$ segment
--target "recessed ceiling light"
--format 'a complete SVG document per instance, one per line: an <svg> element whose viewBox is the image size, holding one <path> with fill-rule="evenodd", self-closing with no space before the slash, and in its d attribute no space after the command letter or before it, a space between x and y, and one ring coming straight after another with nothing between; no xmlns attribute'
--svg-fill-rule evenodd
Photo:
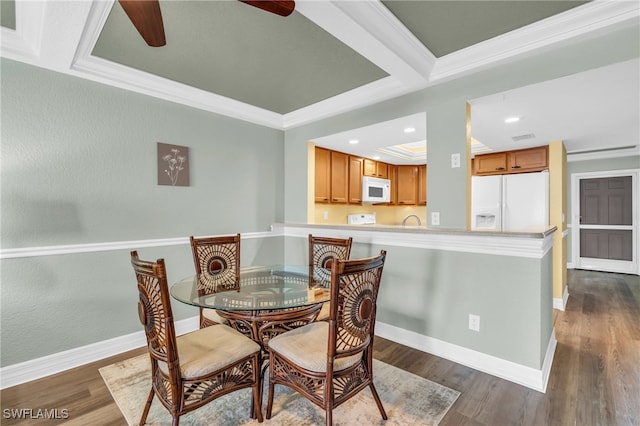
<svg viewBox="0 0 640 426"><path fill-rule="evenodd" d="M404 129L405 134L406 133L410 133L415 132L416 129L413 127L408 127Z"/></svg>
<svg viewBox="0 0 640 426"><path fill-rule="evenodd" d="M358 144L359 142L359 140L353 139L351 140L349 140L349 144Z"/></svg>
<svg viewBox="0 0 640 426"><path fill-rule="evenodd" d="M513 117L509 117L504 120L505 123L514 123L519 121L520 119L520 117L514 116Z"/></svg>
<svg viewBox="0 0 640 426"><path fill-rule="evenodd" d="M372 159L377 160L381 159L380 158L380 156L378 155L376 155L372 157Z"/></svg>

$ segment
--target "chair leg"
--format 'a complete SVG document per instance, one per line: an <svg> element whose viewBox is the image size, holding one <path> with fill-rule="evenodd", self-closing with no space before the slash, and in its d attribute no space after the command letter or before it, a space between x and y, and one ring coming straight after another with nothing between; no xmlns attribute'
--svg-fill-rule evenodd
<svg viewBox="0 0 640 426"><path fill-rule="evenodd" d="M263 383L260 377L255 377L256 383L253 387L253 402L254 400L253 410L257 416L258 422L261 423L263 422L262 405L261 407L262 395L262 387ZM259 363L254 370L259 370Z"/></svg>
<svg viewBox="0 0 640 426"><path fill-rule="evenodd" d="M153 400L155 393L152 385L150 393L148 397L141 417L139 425L141 426L145 424L146 423L146 419Z"/></svg>
<svg viewBox="0 0 640 426"><path fill-rule="evenodd" d="M383 419L387 421L387 415L381 401L373 383L372 381L369 386L376 403Z"/></svg>
<svg viewBox="0 0 640 426"><path fill-rule="evenodd" d="M272 379L270 376L270 380L268 388L268 400L266 414L266 419L270 419L271 417L272 412L272 408L274 392L274 384Z"/></svg>
<svg viewBox="0 0 640 426"><path fill-rule="evenodd" d="M325 411L326 422L326 426L331 426L333 425L332 420L332 405L330 402L327 404L326 413Z"/></svg>
<svg viewBox="0 0 640 426"><path fill-rule="evenodd" d="M172 421L172 426L179 426L179 415L174 415Z"/></svg>

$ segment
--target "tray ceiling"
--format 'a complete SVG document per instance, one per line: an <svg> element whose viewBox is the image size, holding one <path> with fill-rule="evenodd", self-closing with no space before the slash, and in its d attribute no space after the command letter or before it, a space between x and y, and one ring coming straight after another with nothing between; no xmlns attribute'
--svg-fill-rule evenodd
<svg viewBox="0 0 640 426"><path fill-rule="evenodd" d="M556 45L563 45L638 25L639 7L636 1L598 2L570 1L297 1L294 13L285 19L233 0L217 1L160 1L168 45L158 48L147 47L116 1L62 1L50 2L1 0L2 56L278 129L288 129L447 81L498 64L532 55Z"/></svg>

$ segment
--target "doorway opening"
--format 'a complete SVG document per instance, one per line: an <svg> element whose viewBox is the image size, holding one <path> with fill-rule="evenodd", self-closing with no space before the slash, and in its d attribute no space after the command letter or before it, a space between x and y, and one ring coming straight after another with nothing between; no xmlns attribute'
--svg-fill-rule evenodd
<svg viewBox="0 0 640 426"><path fill-rule="evenodd" d="M572 202L573 222L572 243L572 260L576 268L612 272L639 274L638 263L638 230L639 226L638 189L638 170L622 170L617 171L573 174L572 179Z"/></svg>

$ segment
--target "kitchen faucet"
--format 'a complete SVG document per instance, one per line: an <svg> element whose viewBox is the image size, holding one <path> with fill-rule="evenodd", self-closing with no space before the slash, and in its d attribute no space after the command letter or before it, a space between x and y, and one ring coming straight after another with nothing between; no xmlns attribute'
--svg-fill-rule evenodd
<svg viewBox="0 0 640 426"><path fill-rule="evenodd" d="M402 222L402 226L405 226L406 223L408 219L409 219L412 217L416 218L416 219L418 222L418 226L421 226L421 222L420 218L416 215L414 214L410 214L405 217Z"/></svg>

